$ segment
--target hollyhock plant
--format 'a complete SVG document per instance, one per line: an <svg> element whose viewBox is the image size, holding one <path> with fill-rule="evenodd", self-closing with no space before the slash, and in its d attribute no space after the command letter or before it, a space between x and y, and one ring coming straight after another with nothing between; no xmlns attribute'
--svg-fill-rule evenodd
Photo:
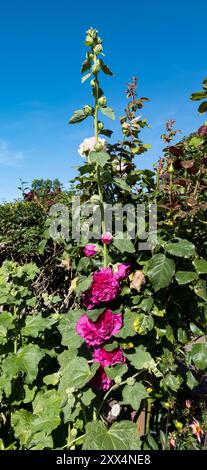
<svg viewBox="0 0 207 470"><path fill-rule="evenodd" d="M93 358L94 362L99 362L102 367L105 367L120 363L124 363L126 362L126 358L124 356L121 348L118 348L112 351L107 351L103 348L96 348L93 353Z"/></svg>
<svg viewBox="0 0 207 470"><path fill-rule="evenodd" d="M78 151L81 157L86 157L90 154L89 153L95 150L94 148L96 144L95 137L85 138L84 140L80 145ZM98 143L102 145L102 146L105 151L106 146L106 142L105 139L99 138L98 141Z"/></svg>
<svg viewBox="0 0 207 470"><path fill-rule="evenodd" d="M97 253L97 246L94 244L87 244L84 248L83 250L84 254L86 257L90 257L96 255Z"/></svg>
<svg viewBox="0 0 207 470"><path fill-rule="evenodd" d="M112 234L109 232L105 232L102 236L101 238L102 242L103 243L107 245L108 245L112 242L113 238Z"/></svg>
<svg viewBox="0 0 207 470"><path fill-rule="evenodd" d="M198 134L201 136L207 135L207 125L202 125L198 130Z"/></svg>
<svg viewBox="0 0 207 470"><path fill-rule="evenodd" d="M79 320L76 326L76 330L79 335L84 338L85 341L88 346L99 346L109 339L114 335L119 332L122 327L122 314L120 313L114 314L110 309L106 309L98 318L95 322L88 318L86 314L82 315Z"/></svg>
<svg viewBox="0 0 207 470"><path fill-rule="evenodd" d="M100 367L97 371L95 375L90 382L90 385L94 388L102 391L106 391L110 389L114 382L114 381L111 380L106 374L103 367Z"/></svg>
<svg viewBox="0 0 207 470"><path fill-rule="evenodd" d="M113 271L109 266L108 268L101 268L100 271L93 273L93 278L92 283L88 290L83 293L82 298L83 304L87 309L91 309L98 305L103 303L107 303L116 299L120 292L120 286L119 281Z"/></svg>
<svg viewBox="0 0 207 470"><path fill-rule="evenodd" d="M115 271L115 276L118 281L119 281L123 280L127 278L131 272L132 268L131 263L121 263L117 265Z"/></svg>

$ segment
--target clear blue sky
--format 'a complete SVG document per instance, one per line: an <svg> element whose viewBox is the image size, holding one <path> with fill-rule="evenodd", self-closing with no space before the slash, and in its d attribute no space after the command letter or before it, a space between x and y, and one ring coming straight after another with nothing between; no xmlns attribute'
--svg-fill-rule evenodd
<svg viewBox="0 0 207 470"><path fill-rule="evenodd" d="M0 0L0 55L1 61L0 84L0 200L10 200L19 196L18 187L20 178L29 182L34 178L58 178L67 185L68 181L74 174L72 167L81 163L77 148L81 141L92 134L92 129L86 122L75 126L68 126L67 122L74 109L78 108L90 101L88 82L81 86L80 79L80 66L85 54L84 38L86 29L92 26L98 29L103 38L107 62L116 74L114 78L105 77L103 85L111 106L115 108L117 119L121 114L126 101L124 94L125 84L134 74L139 77L139 91L142 96L147 96L152 100L144 107L143 114L149 121L151 128L143 133L144 142L153 144L153 149L136 160L139 167L151 167L159 157L162 144L160 138L165 122L168 118L175 118L180 129L186 134L197 128L204 119L197 114L197 104L188 100L191 92L200 90L202 80L207 73L206 52L206 30L207 4L205 0L174 0L170 2L163 0L154 0L127 2L119 0L91 1L49 0ZM118 118L115 123L111 122L118 138Z"/></svg>

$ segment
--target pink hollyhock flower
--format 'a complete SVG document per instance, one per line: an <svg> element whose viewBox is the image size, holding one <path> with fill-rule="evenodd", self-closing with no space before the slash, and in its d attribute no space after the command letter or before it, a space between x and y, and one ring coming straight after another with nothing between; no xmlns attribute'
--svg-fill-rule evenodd
<svg viewBox="0 0 207 470"><path fill-rule="evenodd" d="M120 287L119 282L117 278L110 267L106 268L103 268L93 274L93 280L91 285L87 291L83 293L82 298L84 306L88 309L91 309L99 304L103 303L107 303L116 299L120 291Z"/></svg>
<svg viewBox="0 0 207 470"><path fill-rule="evenodd" d="M176 447L176 439L172 436L171 435L169 442L171 451L172 449L173 451Z"/></svg>
<svg viewBox="0 0 207 470"><path fill-rule="evenodd" d="M186 408L190 409L191 407L191 403L189 399L187 399L186 401L185 399L185 404Z"/></svg>
<svg viewBox="0 0 207 470"><path fill-rule="evenodd" d="M110 232L106 232L102 235L101 239L104 244L109 245L112 241L113 238L111 233Z"/></svg>
<svg viewBox="0 0 207 470"><path fill-rule="evenodd" d="M114 314L110 309L106 309L98 318L95 323L85 315L85 314L81 316L76 326L76 330L79 335L84 338L85 342L90 346L99 346L109 339L114 335L119 332L122 326L122 313Z"/></svg>
<svg viewBox="0 0 207 470"><path fill-rule="evenodd" d="M196 436L199 443L201 442L201 436L203 435L203 431L201 427L200 426L199 422L195 419L194 419L192 423L191 425L190 423L191 430L192 428L192 433Z"/></svg>
<svg viewBox="0 0 207 470"><path fill-rule="evenodd" d="M86 257L90 257L96 254L97 252L97 246L94 244L87 244L84 248L83 250L84 254Z"/></svg>
<svg viewBox="0 0 207 470"><path fill-rule="evenodd" d="M207 135L207 125L202 125L198 130L198 134L201 136Z"/></svg>
<svg viewBox="0 0 207 470"><path fill-rule="evenodd" d="M132 268L131 263L121 263L116 266L115 276L118 281L119 281L123 280L127 278L131 272Z"/></svg>
<svg viewBox="0 0 207 470"><path fill-rule="evenodd" d="M90 382L91 386L99 390L107 391L113 384L114 382L109 378L107 376L103 368L101 366L97 371L95 375Z"/></svg>
<svg viewBox="0 0 207 470"><path fill-rule="evenodd" d="M93 354L93 358L94 362L99 362L102 367L105 367L120 363L123 363L127 360L124 356L121 348L118 348L112 351L107 351L103 348L98 348L94 350Z"/></svg>

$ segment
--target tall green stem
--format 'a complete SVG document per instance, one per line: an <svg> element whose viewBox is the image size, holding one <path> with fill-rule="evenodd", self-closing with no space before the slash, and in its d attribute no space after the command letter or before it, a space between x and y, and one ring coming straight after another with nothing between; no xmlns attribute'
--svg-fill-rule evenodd
<svg viewBox="0 0 207 470"><path fill-rule="evenodd" d="M97 163L96 167L97 181L99 198L100 202L101 218L101 231L103 235L106 231L105 218L104 209L103 188L102 186L100 170L100 167ZM99 143L98 142L98 113L99 107L98 103L99 95L99 86L98 75L96 72L95 77L95 101L94 122L94 126L95 144ZM108 258L107 247L105 243L103 246L103 257L104 267L106 267L108 263ZM96 63L96 55L94 58L94 66Z"/></svg>

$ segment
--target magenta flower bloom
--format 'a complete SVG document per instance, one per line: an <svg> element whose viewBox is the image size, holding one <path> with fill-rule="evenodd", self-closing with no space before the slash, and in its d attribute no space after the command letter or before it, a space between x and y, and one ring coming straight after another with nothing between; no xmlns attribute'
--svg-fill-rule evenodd
<svg viewBox="0 0 207 470"><path fill-rule="evenodd" d="M120 292L120 287L119 282L117 278L112 269L109 267L107 268L103 268L93 274L93 280L91 285L87 291L82 294L82 298L84 306L88 309L91 309L96 306L102 303L107 303L111 301L115 300Z"/></svg>
<svg viewBox="0 0 207 470"><path fill-rule="evenodd" d="M84 247L83 251L85 256L88 257L95 256L93 255L97 254L97 246L94 244L88 244Z"/></svg>
<svg viewBox="0 0 207 470"><path fill-rule="evenodd" d="M201 136L207 135L207 125L202 125L198 130L198 134Z"/></svg>
<svg viewBox="0 0 207 470"><path fill-rule="evenodd" d="M91 386L99 390L107 391L113 384L114 382L109 378L107 376L103 368L101 366L97 371L95 375L90 382Z"/></svg>
<svg viewBox="0 0 207 470"><path fill-rule="evenodd" d="M94 362L99 362L101 367L105 367L120 363L125 363L126 359L124 356L121 348L118 348L112 351L107 351L103 348L98 348L94 350L93 354L93 358Z"/></svg>
<svg viewBox="0 0 207 470"><path fill-rule="evenodd" d="M127 278L131 272L132 268L131 263L121 263L116 266L115 276L118 281L119 281L123 280Z"/></svg>
<svg viewBox="0 0 207 470"><path fill-rule="evenodd" d="M76 332L82 337L83 337L88 346L99 346L109 339L114 335L119 332L122 326L122 313L114 314L110 309L106 309L98 318L95 323L85 315L85 314L81 316L76 326Z"/></svg>
<svg viewBox="0 0 207 470"><path fill-rule="evenodd" d="M109 245L112 241L113 238L110 232L106 232L102 235L101 239L103 244Z"/></svg>

